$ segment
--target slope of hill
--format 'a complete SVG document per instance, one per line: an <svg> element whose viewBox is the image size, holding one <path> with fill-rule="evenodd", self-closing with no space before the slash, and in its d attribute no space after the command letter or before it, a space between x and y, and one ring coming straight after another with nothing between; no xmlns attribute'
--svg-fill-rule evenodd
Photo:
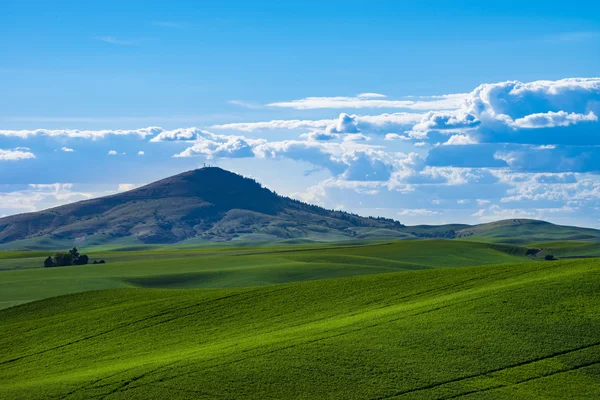
<svg viewBox="0 0 600 400"><path fill-rule="evenodd" d="M456 237L461 238L467 238L471 237L477 240L486 239L490 241L519 244L550 241L600 241L600 230L577 227L556 225L548 222L538 220L526 219L510 219L472 226L465 227L456 231Z"/></svg>
<svg viewBox="0 0 600 400"><path fill-rule="evenodd" d="M61 296L0 311L0 398L135 399L239 398L260 399L302 398L337 399L447 399L454 398L477 399L591 399L600 397L600 260L580 260L554 262L427 270L316 281L249 289L189 290L120 289Z"/></svg>
<svg viewBox="0 0 600 400"><path fill-rule="evenodd" d="M412 270L439 268L450 268L486 264L512 263L526 261L525 248L459 241L424 240L420 241L398 241L386 244L334 247L255 249L164 251L90 253L91 259L105 259L108 264L77 266L58 268L42 268L44 255L30 252L12 253L12 258L0 259L0 308L48 297L89 290L135 287L160 288L214 288L259 286L299 281Z"/></svg>
<svg viewBox="0 0 600 400"><path fill-rule="evenodd" d="M76 244L126 248L175 243L204 246L227 242L235 245L283 242L307 243L314 242L338 242L353 239L367 239L374 240L429 238L471 238L502 243L526 244L533 242L561 240L600 241L600 230L555 225L543 221L516 219L471 226L463 224L404 226L400 222L384 218L362 217L344 212L325 209L280 196L252 180L219 168L211 167L187 172L155 182L140 188L111 196L83 201L43 211L0 218L0 250L24 249L31 250L64 248Z"/></svg>
<svg viewBox="0 0 600 400"><path fill-rule="evenodd" d="M338 240L355 236L354 227L392 230L396 231L403 226L399 222L382 218L365 218L343 212L327 210L280 196L263 187L255 181L219 168L210 167L187 172L155 182L140 188L111 196L83 201L39 212L11 216L0 219L0 243L36 238L83 239L90 235L112 238L133 237L143 243L172 243L199 236L206 240L220 241L229 240L244 234L262 234L270 240L314 236L324 238L329 235Z"/></svg>

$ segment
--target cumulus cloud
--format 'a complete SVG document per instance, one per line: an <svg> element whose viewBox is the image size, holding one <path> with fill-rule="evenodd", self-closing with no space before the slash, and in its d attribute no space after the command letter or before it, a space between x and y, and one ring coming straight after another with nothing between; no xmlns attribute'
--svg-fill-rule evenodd
<svg viewBox="0 0 600 400"><path fill-rule="evenodd" d="M340 113L338 117L334 119L312 120L277 120L258 122L249 122L214 125L210 128L220 130L234 130L248 132L264 130L282 130L305 129L316 130L320 129L325 130L331 133L354 133L361 132L386 134L392 131L402 131L410 128L422 119L423 114L400 112L398 113L388 113L377 115L360 115Z"/></svg>
<svg viewBox="0 0 600 400"><path fill-rule="evenodd" d="M153 142L178 141L193 141L199 138L213 139L216 135L210 132L194 127L189 128L183 128L171 130L163 130L161 127L159 131L157 131L157 135L153 137L150 141Z"/></svg>
<svg viewBox="0 0 600 400"><path fill-rule="evenodd" d="M203 155L210 159L215 158L241 158L254 156L253 147L264 141L260 140L252 140L241 137L228 136L221 138L215 137L212 139L207 139L203 137L197 139L193 146L189 147L181 153L175 155L175 157L190 157L196 155Z"/></svg>
<svg viewBox="0 0 600 400"><path fill-rule="evenodd" d="M249 138L238 136L211 134L209 139L206 135L197 137L192 146L174 156L181 157L203 156L209 159L220 158L244 158L251 157L269 159L284 158L309 163L318 168L326 169L334 176L349 180L370 180L385 181L389 178L394 168L395 156L384 151L380 147L359 143L369 140L366 136L359 134L347 135L346 140L339 142L330 142L339 135L326 132L313 132L304 136L310 140L298 140L268 141L264 139Z"/></svg>
<svg viewBox="0 0 600 400"><path fill-rule="evenodd" d="M145 154L145 152L143 151L138 151L137 155L140 156L146 155Z"/></svg>
<svg viewBox="0 0 600 400"><path fill-rule="evenodd" d="M475 139L468 135L461 134L457 134L450 137L447 142L443 143L445 145L465 145L478 143Z"/></svg>
<svg viewBox="0 0 600 400"><path fill-rule="evenodd" d="M598 121L598 117L591 111L587 114L569 113L564 111L554 112L550 111L545 113L539 113L531 114L513 121L512 126L519 128L538 128L561 127L565 127L582 122L594 122Z"/></svg>
<svg viewBox="0 0 600 400"><path fill-rule="evenodd" d="M118 155L117 151L115 150L109 150L109 152L107 154L110 156L114 156Z"/></svg>
<svg viewBox="0 0 600 400"><path fill-rule="evenodd" d="M325 141L334 140L340 138L340 134L331 133L323 131L313 131L306 134L302 134L301 137L313 141Z"/></svg>
<svg viewBox="0 0 600 400"><path fill-rule="evenodd" d="M97 139L112 135L146 138L154 142L179 142L184 148L177 151L176 157L287 159L310 164L312 171L321 170L330 172L330 179L299 195L331 206L342 204L356 210L347 196L327 199L334 192L352 191L362 196L381 197L391 204L401 204L407 210L422 210L422 204L440 206L439 217L452 215L441 210L442 205L451 206L476 220L528 215L562 215L600 207L600 185L597 175L600 171L600 78L579 78L525 83L512 81L480 85L468 94L394 100L376 93L364 93L351 97L313 97L269 106L305 109L345 107L327 119L296 119L214 125L212 129L249 132L246 136L216 133L194 127L167 130L157 126L134 130L104 130L92 131L62 130L0 131L0 136L27 138L36 136ZM297 140L276 140L257 137L251 131L276 130L299 130ZM399 107L417 111L365 115L353 114L350 110L358 107ZM0 159L35 158L29 149L0 150ZM410 142L417 147L410 155L391 151L393 140ZM390 217L402 211L395 208Z"/></svg>
<svg viewBox="0 0 600 400"><path fill-rule="evenodd" d="M384 138L386 140L395 140L410 141L413 140L409 137L404 135L402 135L395 133L387 133Z"/></svg>
<svg viewBox="0 0 600 400"><path fill-rule="evenodd" d="M62 147L61 150L61 151L66 152L74 152L74 149L66 147Z"/></svg>
<svg viewBox="0 0 600 400"><path fill-rule="evenodd" d="M18 148L19 149L10 150L0 149L0 161L14 161L37 158L33 153L29 151L24 149Z"/></svg>
<svg viewBox="0 0 600 400"><path fill-rule="evenodd" d="M37 136L58 137L79 138L90 139L94 140L103 138L110 135L119 136L137 136L141 138L145 138L162 132L162 128L156 127L150 127L132 130L53 130L47 129L25 130L0 130L0 136L16 137L24 139Z"/></svg>

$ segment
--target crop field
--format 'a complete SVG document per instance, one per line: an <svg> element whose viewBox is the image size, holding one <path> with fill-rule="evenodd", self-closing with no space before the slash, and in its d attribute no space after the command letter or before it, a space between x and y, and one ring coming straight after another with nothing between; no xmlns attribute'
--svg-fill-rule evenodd
<svg viewBox="0 0 600 400"><path fill-rule="evenodd" d="M299 281L412 270L456 267L529 261L525 254L525 249L520 247L445 240L424 240L420 241L401 241L368 245L300 247L210 249L190 250L171 250L89 253L91 260L104 259L107 264L48 268L42 268L45 253L12 252L0 261L0 308L59 295L92 290L135 287L158 288L217 288L261 286Z"/></svg>
<svg viewBox="0 0 600 400"><path fill-rule="evenodd" d="M0 398L134 399L161 398L242 398L481 399L567 399L600 398L600 261L589 259L421 270L236 289L115 289L67 295L0 310Z"/></svg>

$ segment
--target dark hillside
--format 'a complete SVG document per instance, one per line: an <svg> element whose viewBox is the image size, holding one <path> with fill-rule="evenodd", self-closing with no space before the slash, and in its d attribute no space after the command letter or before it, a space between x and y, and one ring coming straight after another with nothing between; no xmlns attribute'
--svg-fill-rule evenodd
<svg viewBox="0 0 600 400"><path fill-rule="evenodd" d="M145 243L172 243L199 236L207 240L230 240L241 235L261 234L274 239L308 237L312 234L331 235L338 238L350 237L354 234L350 227L365 227L397 229L403 226L396 221L382 218L366 218L338 211L333 211L280 196L262 186L254 180L214 167L208 167L179 174L124 193L70 204L39 212L11 216L0 219L0 243L44 236L74 239L91 235L107 235L115 238L133 236Z"/></svg>

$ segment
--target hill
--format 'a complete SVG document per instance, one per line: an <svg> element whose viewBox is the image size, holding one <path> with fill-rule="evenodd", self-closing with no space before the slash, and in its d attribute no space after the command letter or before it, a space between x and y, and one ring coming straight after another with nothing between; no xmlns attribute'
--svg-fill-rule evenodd
<svg viewBox="0 0 600 400"><path fill-rule="evenodd" d="M600 231L595 229L556 225L548 222L538 220L526 219L510 219L472 226L467 226L460 229L456 230L456 238L467 238L471 237L477 240L485 239L492 241L505 243L524 244L536 242L557 241L600 241Z"/></svg>
<svg viewBox="0 0 600 400"><path fill-rule="evenodd" d="M525 245L534 242L575 240L580 241L600 241L600 230L555 225L548 222L524 219L513 219L471 226L464 224L404 226L400 222L385 218L364 217L340 211L329 210L278 195L255 181L216 167L208 167L179 174L124 193L70 204L43 211L0 218L0 250L22 249L27 250L49 249L54 250L77 245L89 247L140 249L175 243L188 246L243 245L302 244L320 242L340 242L357 239L376 240L427 238L468 239Z"/></svg>
<svg viewBox="0 0 600 400"><path fill-rule="evenodd" d="M42 268L45 253L22 252L18 253L0 253L8 257L0 260L0 308L49 297L90 290L134 287L155 288L216 288L261 286L299 281L392 272L438 268L451 268L484 264L510 263L527 261L524 248L471 242L436 240L421 240L417 241L400 241L375 245L292 247L250 249L202 250L132 251L124 252L90 253L91 259L104 259L108 264L63 267L59 268Z"/></svg>
<svg viewBox="0 0 600 400"><path fill-rule="evenodd" d="M185 290L123 289L87 292L48 299L0 311L0 398L38 399L63 398L73 399L230 398L269 399L283 398L356 399L509 399L588 399L600 397L600 260L576 260L568 261L413 271L242 289Z"/></svg>
<svg viewBox="0 0 600 400"><path fill-rule="evenodd" d="M263 187L255 181L216 167L209 167L182 173L124 193L70 204L39 212L16 215L0 219L0 243L46 238L84 241L89 236L102 237L112 241L127 237L134 238L140 243L173 243L197 237L207 241L227 241L242 235L254 234L266 240L312 237L325 239L329 236L338 240L357 236L353 228L380 229L397 232L402 226L399 222L383 218L366 218L339 211L328 210L281 196Z"/></svg>

